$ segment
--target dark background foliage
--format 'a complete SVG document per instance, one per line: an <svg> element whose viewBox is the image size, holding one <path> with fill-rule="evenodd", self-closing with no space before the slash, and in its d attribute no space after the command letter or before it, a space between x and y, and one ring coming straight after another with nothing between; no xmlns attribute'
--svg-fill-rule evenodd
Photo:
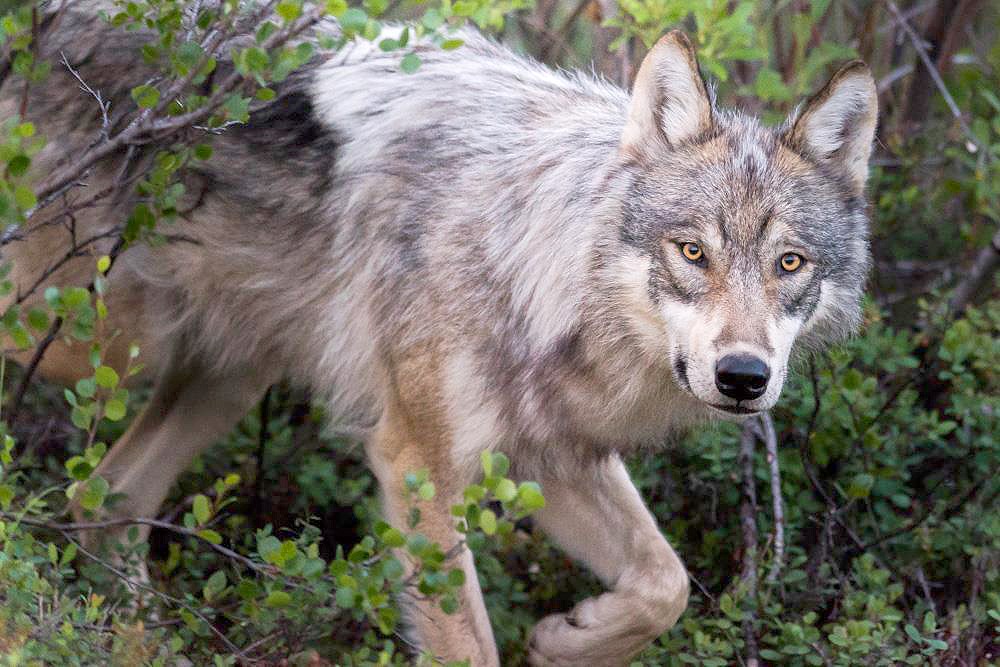
<svg viewBox="0 0 1000 667"><path fill-rule="evenodd" d="M436 32L468 19L551 65L590 68L626 87L646 48L667 29L680 26L690 33L723 104L744 107L776 123L845 59L863 57L878 78L881 113L871 183L874 267L866 300L864 328L854 340L822 355L802 358L771 417L745 426L721 425L629 462L635 479L668 537L685 559L695 583L690 607L678 625L635 660L644 665L984 665L1000 663L1000 443L997 414L1000 308L995 272L1000 246L1000 7L982 0L904 2L659 0L470 0L425 4L366 0L356 7L333 1L324 7L363 38L377 39L377 22L386 14ZM421 543L417 521L401 534L379 522L375 485L356 442L323 431L321 409L310 397L283 385L273 387L260 406L181 478L146 546L109 554L85 554L63 510L70 485L99 511L108 487L90 474L101 456L143 399L143 390L124 391L99 362L91 381L69 392L33 379L20 396L24 371L4 363L4 440L0 448L0 661L4 664L177 664L181 656L195 664L381 664L431 659L413 655L398 631L392 592L415 584L447 606L457 581L447 568L447 546ZM471 489L463 513L505 664L519 664L532 623L599 590L595 579L548 544L525 517L537 500L531 487L511 490L503 460L487 460L484 483ZM99 320L101 284L113 254L90 286L60 286L48 312L4 314L8 345L41 346L57 315L79 327ZM15 119L1 119L4 170L0 193L4 224L24 224L46 192L21 178L36 137ZM3 0L3 73L41 87L54 64L33 60L31 4ZM146 216L169 218L172 175L201 150L189 139L148 175L160 187ZM243 54L243 64L257 82L205 116L224 124L276 74L273 67L254 68L257 54ZM131 21L177 9L185 2L120 3ZM422 565L419 581L404 581L391 547L403 547ZM313 6L283 1L276 6L289 27ZM143 558L150 562L149 585L129 587ZM416 474L414 498L433 494L433 482ZM273 65L286 57L279 44L264 54ZM160 91L136 90L140 107Z"/></svg>

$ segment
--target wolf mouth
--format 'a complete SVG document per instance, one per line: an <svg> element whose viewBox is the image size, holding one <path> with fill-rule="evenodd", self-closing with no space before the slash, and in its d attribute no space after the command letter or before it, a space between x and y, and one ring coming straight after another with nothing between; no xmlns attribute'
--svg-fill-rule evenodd
<svg viewBox="0 0 1000 667"><path fill-rule="evenodd" d="M759 410L742 407L738 405L726 405L708 404L713 408L733 414L742 415L751 415L759 413L761 411Z"/></svg>

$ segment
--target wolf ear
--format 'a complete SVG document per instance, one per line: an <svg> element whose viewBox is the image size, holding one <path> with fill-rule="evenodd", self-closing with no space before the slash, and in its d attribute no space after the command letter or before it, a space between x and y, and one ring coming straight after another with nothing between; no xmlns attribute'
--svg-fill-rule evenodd
<svg viewBox="0 0 1000 667"><path fill-rule="evenodd" d="M675 30L662 37L644 59L636 76L622 141L623 149L637 148L652 141L666 142L670 145L677 145L710 129L712 125L712 106L706 85L700 74L695 51L684 32Z"/></svg>
<svg viewBox="0 0 1000 667"><path fill-rule="evenodd" d="M819 93L809 100L798 114L794 116L789 138L791 145L800 152L819 161L837 165L846 170L858 192L862 192L868 173L868 166L877 120L877 90L869 68L862 61L853 61L839 70Z"/></svg>

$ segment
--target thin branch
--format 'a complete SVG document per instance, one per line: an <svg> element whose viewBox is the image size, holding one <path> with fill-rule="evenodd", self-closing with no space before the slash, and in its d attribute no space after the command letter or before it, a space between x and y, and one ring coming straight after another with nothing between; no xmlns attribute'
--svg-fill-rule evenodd
<svg viewBox="0 0 1000 667"><path fill-rule="evenodd" d="M119 236L122 230L116 227L88 238L74 245L61 257L53 264L47 267L27 290L18 293L15 303L22 304L50 277L62 267L71 260L78 257L87 256L88 253L81 252L87 247L101 240Z"/></svg>
<svg viewBox="0 0 1000 667"><path fill-rule="evenodd" d="M959 315L971 301L982 286L991 279L1000 262L1000 229L994 235L989 245L980 250L970 270L956 288L949 302L949 310L952 315Z"/></svg>
<svg viewBox="0 0 1000 667"><path fill-rule="evenodd" d="M251 515L254 521L259 521L262 513L263 497L263 483L266 446L270 436L269 431L270 410L273 387L268 387L260 403L260 423L258 435L258 445L256 458L257 470L252 499L252 510Z"/></svg>
<svg viewBox="0 0 1000 667"><path fill-rule="evenodd" d="M91 95L97 102L101 112L102 120L102 125L100 133L100 139L104 141L108 141L110 128L110 119L108 113L111 103L103 99L99 91L94 90L80 75L70 64L64 53L60 52L60 61L78 82L81 90Z"/></svg>
<svg viewBox="0 0 1000 667"><path fill-rule="evenodd" d="M269 566L256 562L241 554L220 544L215 543L202 536L196 531L166 521L139 517L110 519L101 521L64 523L40 521L26 517L19 517L0 511L0 516L30 526L52 530L65 534L75 532L106 529L137 525L145 526L162 529L200 540L222 555L242 564L253 571L274 579L277 571Z"/></svg>
<svg viewBox="0 0 1000 667"><path fill-rule="evenodd" d="M742 496L740 510L740 520L743 538L743 554L741 574L741 580L753 605L742 623L745 643L746 667L757 667L759 661L757 640L754 627L757 592L757 565L758 535L755 517L757 510L757 505L753 464L756 437L753 420L747 420L743 428L740 441L739 462L742 484Z"/></svg>
<svg viewBox="0 0 1000 667"><path fill-rule="evenodd" d="M781 487L781 477L777 451L777 439L772 418L769 412L764 412L760 418L766 451L766 458L769 465L774 527L774 554L771 568L766 580L769 584L773 584L777 579L783 566L785 545L784 530L784 514Z"/></svg>
<svg viewBox="0 0 1000 667"><path fill-rule="evenodd" d="M124 129L112 138L89 149L73 163L52 173L36 188L36 196L41 203L34 210L29 212L29 216L52 201L53 196L72 186L92 167L97 163L129 145L140 145L165 138L188 127L202 122L207 119L223 105L231 92L248 82L244 76L235 70L217 87L204 105L188 113L161 118L147 110L140 114ZM316 7L289 27L276 33L262 43L261 48L268 50L280 47L317 23L323 15L324 7ZM176 84L168 89L166 98L173 99L181 92Z"/></svg>
<svg viewBox="0 0 1000 667"><path fill-rule="evenodd" d="M920 526L934 514L933 505L929 505L927 509L917 518L900 527L868 542L856 545L859 552L864 552L886 542L890 541L900 536L911 532ZM967 503L983 486L987 482L987 478L982 478L976 482L960 496L947 505L941 513L942 516L949 516Z"/></svg>
<svg viewBox="0 0 1000 667"><path fill-rule="evenodd" d="M158 597L183 608L204 622L211 632L217 636L226 646L231 653L237 653L241 650L223 633L214 626L207 617L198 610L179 599L165 593L147 584L129 576L103 559L89 551L78 541L73 538L69 531L60 531L65 539L76 546L78 551L112 573L131 587L142 589Z"/></svg>
<svg viewBox="0 0 1000 667"><path fill-rule="evenodd" d="M941 94L954 117L971 143L980 151L985 150L967 123L961 111L948 90L937 68L930 57L922 40L912 27L893 0L887 0L886 5L898 23L910 39L921 61Z"/></svg>
<svg viewBox="0 0 1000 667"><path fill-rule="evenodd" d="M554 31L545 30L546 36L550 38L548 43L542 46L539 59L545 62L549 61L554 55L558 56L564 51L568 51L568 36L571 29L586 7L589 6L591 0L577 0L576 5L564 21L561 26ZM544 22L542 29L544 31Z"/></svg>

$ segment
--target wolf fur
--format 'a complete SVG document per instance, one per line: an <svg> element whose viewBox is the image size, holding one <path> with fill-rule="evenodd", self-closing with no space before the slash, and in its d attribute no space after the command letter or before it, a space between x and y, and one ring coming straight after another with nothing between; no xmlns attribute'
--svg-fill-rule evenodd
<svg viewBox="0 0 1000 667"><path fill-rule="evenodd" d="M225 434L273 382L285 377L326 397L332 421L362 431L390 521L403 523L405 472L427 467L440 492L423 509L422 531L446 546L458 541L447 508L475 477L482 450L507 452L519 477L539 480L548 501L536 524L598 575L610 591L541 621L531 638L530 659L537 665L619 665L676 622L687 603L688 577L630 481L620 457L709 419L767 410L778 398L792 349L849 334L857 326L868 255L864 185L876 116L876 92L866 66L852 62L783 126L770 129L744 113L717 108L685 35L672 32L655 45L641 66L631 95L599 78L549 70L469 31L457 53L418 47L422 65L414 75L400 72L399 57L358 43L331 57L317 59L279 87L277 98L213 140L214 156L184 174L187 193L176 221L162 227L176 242L128 247L109 274L110 363L122 366L128 343L139 343L154 396L97 470L124 499L113 512L122 516L155 516L173 481L197 453ZM86 9L71 9L43 45L50 58L61 53L125 120L133 110L127 91L150 77L136 54L143 35L111 30ZM51 141L33 164L42 175L96 140L100 110L59 65L47 85L32 87L28 116ZM411 619L421 644L443 658L496 666L498 657L470 553L456 557L468 574L459 612L451 616L424 605ZM4 247L16 286L24 290L67 247L66 229L49 224ZM724 354L755 354L771 371L762 396L735 402L718 390L715 368ZM50 347L39 370L66 383L88 373L87 347L60 339ZM77 235L94 234L120 223L135 201L127 194L108 204L76 212ZM98 165L68 198L73 203L113 182L120 160ZM93 274L93 256L73 260L44 284L87 284ZM15 116L20 89L8 82L0 92L0 117ZM805 259L799 271L784 274L777 263L789 251ZM685 260L681 247L694 241L704 251L703 262ZM155 147L139 151L139 165Z"/></svg>

